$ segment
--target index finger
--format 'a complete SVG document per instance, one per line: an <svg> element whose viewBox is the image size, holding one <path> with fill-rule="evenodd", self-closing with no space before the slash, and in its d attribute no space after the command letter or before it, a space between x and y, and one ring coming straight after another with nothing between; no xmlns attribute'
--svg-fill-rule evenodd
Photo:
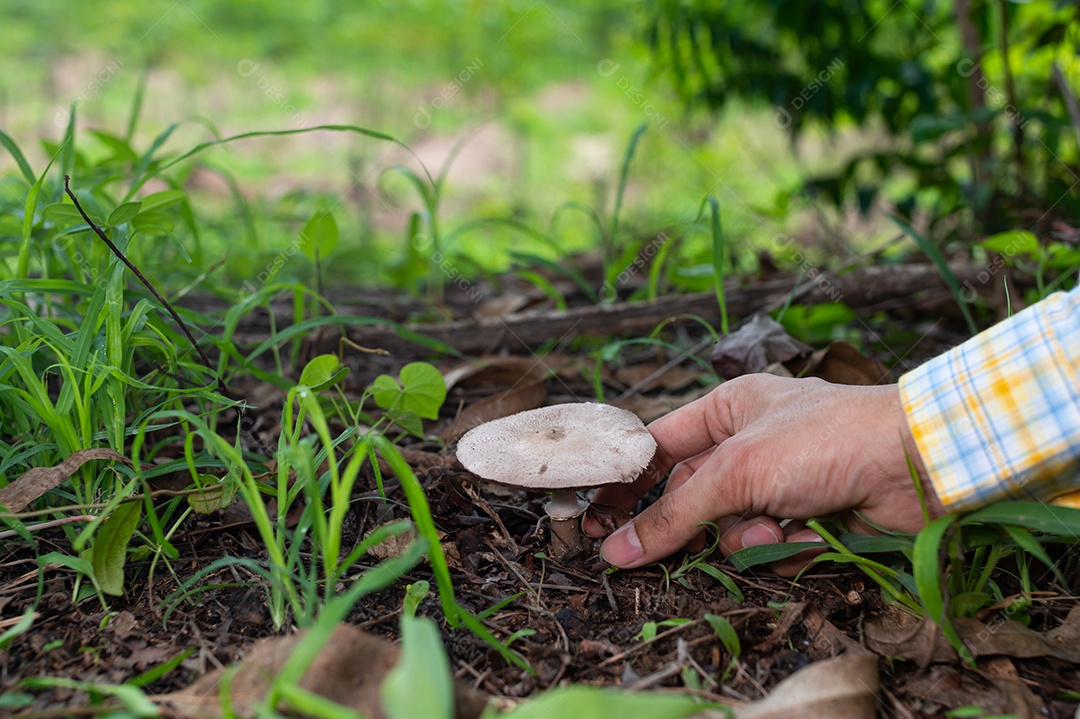
<svg viewBox="0 0 1080 719"><path fill-rule="evenodd" d="M722 385L706 395L650 423L647 428L657 442L657 450L647 469L631 483L608 485L597 490L594 501L615 506L628 511L678 463L703 453L730 437L730 413L726 411L728 390Z"/></svg>
<svg viewBox="0 0 1080 719"><path fill-rule="evenodd" d="M657 441L658 449L647 472L654 475L653 484L668 473L676 464L709 450L725 441L734 433L731 425L727 384L723 384L704 396L650 423L647 428Z"/></svg>

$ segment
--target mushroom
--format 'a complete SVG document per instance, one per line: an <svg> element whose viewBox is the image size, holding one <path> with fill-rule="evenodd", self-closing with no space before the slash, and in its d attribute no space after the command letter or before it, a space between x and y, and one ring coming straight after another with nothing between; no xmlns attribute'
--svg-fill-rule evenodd
<svg viewBox="0 0 1080 719"><path fill-rule="evenodd" d="M545 509L552 522L552 551L557 558L569 559L581 550L579 522L574 521L589 507L578 495L577 490L610 484L631 482L645 470L656 450L656 442L637 416L626 410L598 403L571 403L530 410L482 424L469 431L459 440L457 458L466 469L486 480L527 490L552 490L552 496Z"/></svg>

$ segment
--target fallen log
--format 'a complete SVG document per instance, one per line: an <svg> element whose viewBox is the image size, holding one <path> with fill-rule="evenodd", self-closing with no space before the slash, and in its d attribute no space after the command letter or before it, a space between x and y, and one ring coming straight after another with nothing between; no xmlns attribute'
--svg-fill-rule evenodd
<svg viewBox="0 0 1080 719"><path fill-rule="evenodd" d="M668 296L649 301L584 306L561 311L548 309L523 311L500 318L469 319L408 325L409 330L444 344L464 354L488 354L504 349L515 351L534 348L547 341L582 335L623 335L648 332L663 320L682 315L699 317L717 328L721 322L715 293L705 292ZM794 303L843 302L858 312L877 312L891 304L900 307L945 308L956 303L935 265L905 264L859 268L838 276L822 273L806 277L795 291ZM747 285L727 283L725 295L729 316L734 319L777 308L783 304L794 289L795 278L785 278ZM416 354L416 343L400 336L391 326L366 326L349 329L348 339L366 347L378 347L395 354ZM984 266L971 263L955 263L950 266L960 283L974 283ZM318 352L335 352L339 341L335 337L315 342ZM679 321L686 323L694 321L688 318Z"/></svg>

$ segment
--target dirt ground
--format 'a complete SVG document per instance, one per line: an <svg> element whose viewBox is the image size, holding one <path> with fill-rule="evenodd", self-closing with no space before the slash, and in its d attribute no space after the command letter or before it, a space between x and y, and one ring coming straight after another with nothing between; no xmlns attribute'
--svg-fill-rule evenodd
<svg viewBox="0 0 1080 719"><path fill-rule="evenodd" d="M434 590L418 613L439 619L455 678L484 694L513 699L569 682L652 690L683 687L688 674L702 678L697 693L718 700L752 701L767 695L779 682L809 664L846 652L868 651L870 628L897 620L898 610L883 603L880 590L856 568L827 564L793 582L764 571L737 572L717 554L705 560L736 583L745 598L738 602L716 579L701 571L679 572L684 556L638 570L607 573L594 545L567 563L548 558L548 538L539 496L479 483L457 463L452 452L462 415L492 396L508 396L524 383L532 390L511 396L523 406L593 398L591 345L564 339L550 344L543 363L523 345L488 357L483 370L459 372L439 420L425 428L442 442L401 441L403 452L424 485L461 604L476 613L515 593L523 594L485 621L500 639L522 629L535 630L511 645L535 668L535 675L510 665L471 632L446 627ZM94 595L74 603L74 573L58 568L45 570L34 627L0 655L0 693L15 689L21 678L46 676L117 685L189 650L176 669L146 687L154 695L181 689L208 672L238 660L253 641L272 634L264 592L257 577L233 566L209 576L198 599L176 604L165 622L162 602L186 579L221 556L265 558L248 516L239 501L221 513L190 516L173 537L181 558L170 562L175 576L159 564L151 580L149 560L129 563L127 595L111 599L108 615ZM888 717L938 717L959 706L977 706L992 714L1070 718L1077 715L1077 699L1062 698L1063 691L1080 689L1078 664L1055 656L980 656L975 668L942 656L930 645L913 644L878 656L878 714ZM706 390L699 372L682 364L641 385L671 358L652 351L629 354L604 369L608 392L648 418ZM0 619L9 627L36 599L40 578L33 549L9 538L0 550ZM347 522L346 549L382 523L410 516L396 481L388 478L384 503L369 470L356 489ZM392 587L364 598L349 617L350 624L394 640L406 584L432 578L428 564L422 563ZM1032 580L1046 591L1034 599L1029 629L1050 632L1061 626L1078 599L1040 569ZM100 713L85 694L67 689L34 690L30 705L0 711L19 717L74 716ZM234 388L255 404L245 444L275 447L281 396L253 385ZM349 386L357 391L374 377L428 354L420 348L413 357L352 354ZM703 615L725 616L737 630L742 650L726 680L717 682L732 660ZM960 330L946 322L910 356L918 361L950 345ZM61 531L39 532L37 552L71 551ZM690 621L660 628L654 641L642 640L642 625L677 618ZM996 576L1006 597L1019 588L1007 565ZM1071 581L1080 582L1078 563L1063 550L1061 559ZM417 307L404 300L386 312L406 320ZM1003 615L999 608L978 617L990 627ZM442 362L445 373L469 365L469 359ZM462 317L475 308L450 304L450 314ZM689 326L679 331L691 343L699 338ZM256 337L259 321L254 317L249 331ZM546 370L533 382L537 365Z"/></svg>

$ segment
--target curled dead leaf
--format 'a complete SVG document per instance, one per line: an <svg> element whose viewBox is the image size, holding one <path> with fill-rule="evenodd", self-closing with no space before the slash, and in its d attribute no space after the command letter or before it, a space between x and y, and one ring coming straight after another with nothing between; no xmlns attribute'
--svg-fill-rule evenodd
<svg viewBox="0 0 1080 719"><path fill-rule="evenodd" d="M534 358L512 357L495 357L482 360L478 363L457 368L443 375L449 389L456 386L468 387L485 386L492 387L487 396L466 406L450 426L441 432L439 436L448 441L455 441L470 429L483 423L542 406L547 397L546 381L548 374L548 366Z"/></svg>
<svg viewBox="0 0 1080 719"><path fill-rule="evenodd" d="M400 650L390 642L348 625L338 625L298 683L301 688L359 712L370 719L385 719L380 693L383 682L400 657ZM231 716L253 717L262 703L273 679L280 672L306 632L300 631L288 636L265 639L255 643L244 652L244 659L234 668L214 671L202 677L186 689L157 697L167 716L188 719L218 719L224 715L222 707L227 705L219 695L226 672ZM483 709L484 699L465 686L455 685L455 716L459 719L476 719Z"/></svg>
<svg viewBox="0 0 1080 719"><path fill-rule="evenodd" d="M94 448L75 451L59 464L51 467L36 467L28 470L0 491L0 504L10 512L19 512L31 503L59 485L76 472L87 462L95 460L103 460L120 461L130 465L130 461L112 449L104 448Z"/></svg>
<svg viewBox="0 0 1080 719"><path fill-rule="evenodd" d="M721 338L714 347L711 356L712 365L717 374L724 379L731 379L742 375L764 371L771 363L786 362L798 357L810 354L813 348L791 336L782 325L766 315L756 315L736 331Z"/></svg>
<svg viewBox="0 0 1080 719"><path fill-rule="evenodd" d="M846 342L833 342L822 350L815 351L808 357L802 357L781 363L791 376L808 377L816 377L835 384L854 385L867 385L886 384L892 381L890 372L880 361L862 354L858 349Z"/></svg>
<svg viewBox="0 0 1080 719"><path fill-rule="evenodd" d="M1014 620L1003 619L987 623L971 618L958 618L953 621L954 627L973 657L998 655L1016 658L1053 657L1080 664L1080 606L1074 606L1058 628L1039 633ZM953 648L941 635L933 621L925 617L918 621L906 622L900 618L902 614L888 614L865 625L866 645L876 653L919 661L922 665L940 662L949 663L957 661L957 654Z"/></svg>
<svg viewBox="0 0 1080 719"><path fill-rule="evenodd" d="M813 663L780 682L765 699L734 707L732 714L736 719L871 719L876 716L878 683L877 657L868 654L846 654L830 659ZM728 715L709 710L694 715L695 719L717 719Z"/></svg>

